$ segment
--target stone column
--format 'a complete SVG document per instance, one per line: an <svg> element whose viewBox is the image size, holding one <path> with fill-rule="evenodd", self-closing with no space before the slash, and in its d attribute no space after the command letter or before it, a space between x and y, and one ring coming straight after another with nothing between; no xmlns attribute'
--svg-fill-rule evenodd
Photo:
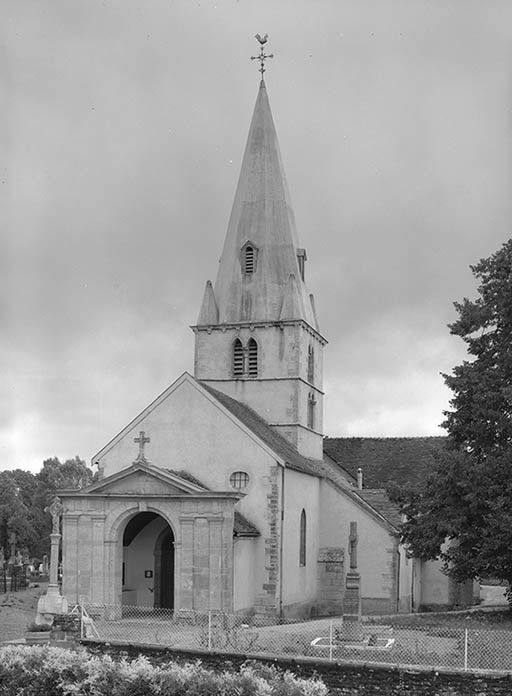
<svg viewBox="0 0 512 696"><path fill-rule="evenodd" d="M175 608L185 610L194 609L194 589L193 580L194 558L194 518L182 516L180 519L180 541L181 545L180 562L180 575L176 575L176 579L179 584L179 605Z"/></svg>
<svg viewBox="0 0 512 696"><path fill-rule="evenodd" d="M59 551L61 536L59 529L59 525L60 517L64 509L62 503L56 495L49 507L45 508L45 512L49 512L52 517L52 532L50 535L51 546L50 557L50 570L49 585L46 594L41 597L38 602L36 620L36 624L52 624L54 614L68 613L68 602L60 593L58 580Z"/></svg>

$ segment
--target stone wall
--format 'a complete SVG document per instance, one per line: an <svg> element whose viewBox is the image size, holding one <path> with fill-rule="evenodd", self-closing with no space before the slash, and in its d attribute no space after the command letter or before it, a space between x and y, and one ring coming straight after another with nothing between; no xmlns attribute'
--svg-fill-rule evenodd
<svg viewBox="0 0 512 696"><path fill-rule="evenodd" d="M512 675L474 675L470 673L426 670L404 670L389 666L352 665L335 662L320 662L310 659L296 659L276 657L277 658L259 658L257 662L274 665L283 670L289 670L301 677L320 677L328 687L330 696L404 696L408 694L412 696L509 696L512 692ZM222 654L213 652L174 650L134 645L101 644L90 641L82 641L91 652L107 652L111 655L121 655L134 658L141 654L145 655L155 664L170 661L194 661L199 658L205 666L215 670L236 669L252 657L238 654Z"/></svg>

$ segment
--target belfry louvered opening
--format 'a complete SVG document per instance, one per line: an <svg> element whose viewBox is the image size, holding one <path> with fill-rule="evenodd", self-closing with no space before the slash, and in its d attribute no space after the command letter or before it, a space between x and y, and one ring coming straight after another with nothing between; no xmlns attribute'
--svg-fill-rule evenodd
<svg viewBox="0 0 512 696"><path fill-rule="evenodd" d="M248 344L248 375L251 377L256 377L258 374L258 346L256 340L250 337Z"/></svg>
<svg viewBox="0 0 512 696"><path fill-rule="evenodd" d="M244 350L241 342L238 338L233 343L233 376L243 376L244 372Z"/></svg>
<svg viewBox="0 0 512 696"><path fill-rule="evenodd" d="M244 251L244 271L246 274L250 274L254 273L255 269L255 250L253 246L247 245Z"/></svg>

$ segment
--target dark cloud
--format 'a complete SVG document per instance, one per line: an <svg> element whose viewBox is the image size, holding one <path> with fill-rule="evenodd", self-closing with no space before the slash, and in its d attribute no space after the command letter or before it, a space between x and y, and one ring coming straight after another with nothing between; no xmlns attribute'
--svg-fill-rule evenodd
<svg viewBox="0 0 512 696"><path fill-rule="evenodd" d="M403 435L436 433L449 396L439 375L461 360L464 348L449 336L446 324L453 319L452 301L475 292L469 264L493 252L510 235L512 34L512 7L509 2L376 0L344 3L312 0L198 2L157 0L147 5L129 0L56 0L52 3L5 1L0 9L5 53L0 69L6 92L7 129L0 136L0 145L7 154L0 178L7 216L0 257L2 391L0 433L2 467L37 467L45 456L90 456L185 369L193 371L193 337L188 327L196 320L205 280L215 277L257 88L254 32L269 32L273 53L267 83L302 243L308 248L308 278L328 344L325 367L327 434Z"/></svg>

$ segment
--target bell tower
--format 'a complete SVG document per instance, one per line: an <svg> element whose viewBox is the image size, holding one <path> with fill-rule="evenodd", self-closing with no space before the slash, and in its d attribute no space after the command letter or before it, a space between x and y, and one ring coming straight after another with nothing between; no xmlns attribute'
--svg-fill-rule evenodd
<svg viewBox="0 0 512 696"><path fill-rule="evenodd" d="M263 417L269 425L290 441L302 455L322 459L323 417L323 349L326 342L319 329L312 295L308 293L305 281L306 251L299 246L292 207L264 79L266 56L263 49L267 39L257 36L261 46L259 55L261 79L215 285L207 281L197 324L192 327L195 334L195 378L251 407Z"/></svg>

